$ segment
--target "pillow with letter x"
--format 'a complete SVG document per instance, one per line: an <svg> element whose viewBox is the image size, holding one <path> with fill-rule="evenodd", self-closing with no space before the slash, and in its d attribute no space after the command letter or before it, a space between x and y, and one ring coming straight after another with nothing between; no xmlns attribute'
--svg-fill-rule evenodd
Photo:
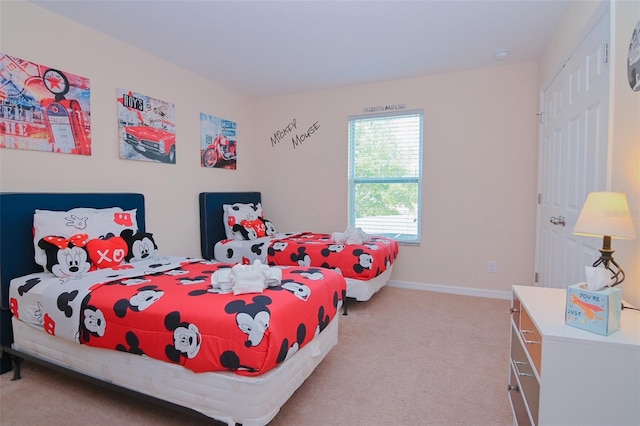
<svg viewBox="0 0 640 426"><path fill-rule="evenodd" d="M87 250L92 264L95 269L112 268L116 268L124 262L128 252L128 246L125 240L119 236L112 236L108 238L98 238L90 240L87 244Z"/></svg>

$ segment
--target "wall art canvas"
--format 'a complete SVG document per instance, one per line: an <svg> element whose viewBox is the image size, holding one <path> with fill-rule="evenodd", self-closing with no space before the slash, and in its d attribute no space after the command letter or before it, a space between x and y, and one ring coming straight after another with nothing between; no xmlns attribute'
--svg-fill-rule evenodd
<svg viewBox="0 0 640 426"><path fill-rule="evenodd" d="M202 113L200 114L201 132L201 166L208 168L236 169L237 162L236 149L236 130L237 126L236 122L219 118Z"/></svg>
<svg viewBox="0 0 640 426"><path fill-rule="evenodd" d="M90 79L48 66L0 53L0 148L19 149L83 155L91 155L90 86Z"/></svg>
<svg viewBox="0 0 640 426"><path fill-rule="evenodd" d="M640 19L636 25L632 33L631 39L629 43L629 49L627 62L628 78L629 84L632 90L636 91L640 91Z"/></svg>
<svg viewBox="0 0 640 426"><path fill-rule="evenodd" d="M121 159L158 162L176 164L175 106L176 105L134 92L130 90L118 89L117 99L118 113L119 151Z"/></svg>

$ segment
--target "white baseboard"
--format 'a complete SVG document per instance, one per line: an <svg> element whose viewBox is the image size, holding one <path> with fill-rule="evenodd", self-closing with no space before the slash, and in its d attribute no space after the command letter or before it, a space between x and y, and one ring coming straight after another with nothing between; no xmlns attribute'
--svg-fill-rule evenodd
<svg viewBox="0 0 640 426"><path fill-rule="evenodd" d="M391 280L387 284L387 286L392 287L407 289L445 293L470 296L511 300L511 291L502 291L482 289L434 284L407 282Z"/></svg>

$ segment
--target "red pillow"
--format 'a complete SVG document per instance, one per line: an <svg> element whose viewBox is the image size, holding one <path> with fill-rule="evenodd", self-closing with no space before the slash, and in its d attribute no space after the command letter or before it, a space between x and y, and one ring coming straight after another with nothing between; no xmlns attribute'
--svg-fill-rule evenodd
<svg viewBox="0 0 640 426"><path fill-rule="evenodd" d="M264 237L266 234L266 230L265 225L263 221L259 219L255 219L257 220L245 220L241 221L241 225L246 228L253 228L256 233L257 237Z"/></svg>
<svg viewBox="0 0 640 426"><path fill-rule="evenodd" d="M89 241L86 246L92 264L94 269L113 268L118 266L123 263L128 253L128 247L126 242L122 237L114 236L107 239L94 239Z"/></svg>

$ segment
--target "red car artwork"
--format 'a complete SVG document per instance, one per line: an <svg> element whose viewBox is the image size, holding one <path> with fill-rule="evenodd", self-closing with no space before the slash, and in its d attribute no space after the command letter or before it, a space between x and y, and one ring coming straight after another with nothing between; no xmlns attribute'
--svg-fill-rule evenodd
<svg viewBox="0 0 640 426"><path fill-rule="evenodd" d="M148 157L155 159L157 158L164 162L175 164L176 160L175 143L175 133L173 130L173 124L162 120L153 120L150 125L130 126L125 126L125 136L124 141L132 146L135 150Z"/></svg>

